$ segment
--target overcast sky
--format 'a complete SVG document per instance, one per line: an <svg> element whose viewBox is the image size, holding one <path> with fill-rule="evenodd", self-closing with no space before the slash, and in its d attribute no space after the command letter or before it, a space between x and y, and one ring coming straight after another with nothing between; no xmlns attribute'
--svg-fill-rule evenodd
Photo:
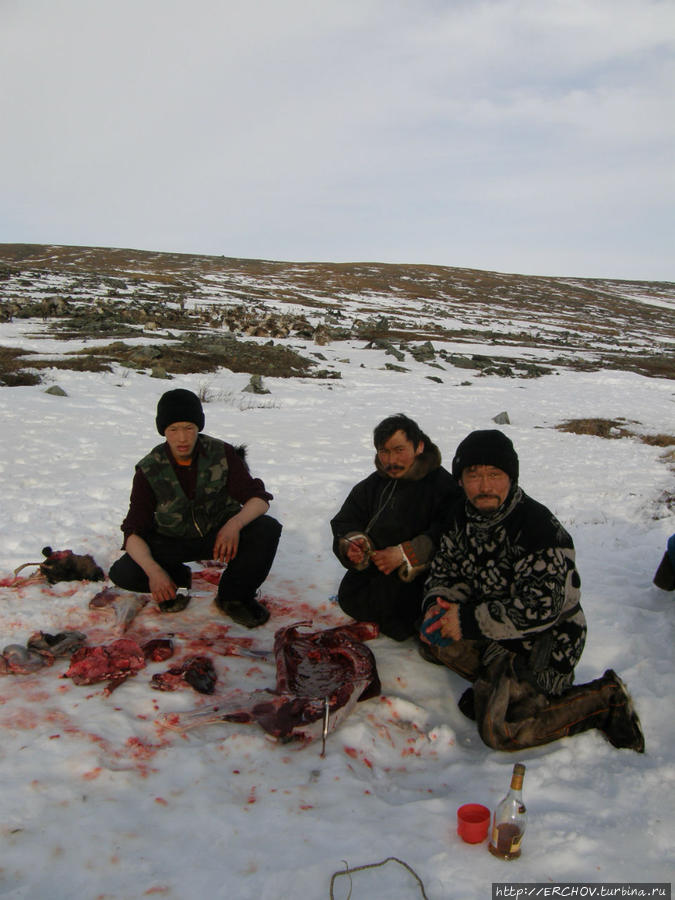
<svg viewBox="0 0 675 900"><path fill-rule="evenodd" d="M417 262L524 273L675 280L675 0L22 0L0 0L0 241L129 247L287 260Z"/></svg>

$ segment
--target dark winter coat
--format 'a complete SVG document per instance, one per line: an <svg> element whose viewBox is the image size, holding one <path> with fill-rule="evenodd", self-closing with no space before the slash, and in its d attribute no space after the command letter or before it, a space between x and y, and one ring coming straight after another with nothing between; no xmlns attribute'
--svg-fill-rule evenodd
<svg viewBox="0 0 675 900"><path fill-rule="evenodd" d="M463 494L451 474L441 466L441 455L437 447L430 441L406 474L400 478L392 478L386 474L376 456L376 471L352 489L339 511L330 523L334 537L333 551L346 568L352 568L339 539L357 534L367 534L376 550L401 544L412 566L424 565L430 561L437 547L450 506Z"/></svg>
<svg viewBox="0 0 675 900"><path fill-rule="evenodd" d="M558 694L572 684L576 665L585 645L586 621L580 605L580 580L575 563L575 553L571 537L549 510L515 486L500 509L488 515L481 514L468 501L456 505L430 569L425 586L424 610L438 597L460 604L460 626L463 639L486 640L483 662L487 666L506 651L515 653L514 665L519 676L531 681L546 694Z"/></svg>

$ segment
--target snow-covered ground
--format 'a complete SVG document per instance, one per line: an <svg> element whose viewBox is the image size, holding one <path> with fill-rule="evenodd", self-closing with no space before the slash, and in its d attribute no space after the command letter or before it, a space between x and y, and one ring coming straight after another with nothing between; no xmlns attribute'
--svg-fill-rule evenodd
<svg viewBox="0 0 675 900"><path fill-rule="evenodd" d="M673 627L675 597L650 583L675 522L662 498L673 491L673 472L662 458L665 450L631 439L607 440L555 431L555 424L576 417L625 417L640 434L674 432L675 382L618 372L562 372L532 380L475 377L446 365L444 373L406 358L407 374L383 369L392 358L356 342L319 348L343 374L332 381L265 379L266 397L240 393L249 376L230 372L160 381L121 367L113 375L50 371L67 396L46 395L44 385L0 389L2 504L0 524L0 578L10 580L15 566L40 559L43 545L91 554L106 571L118 554L134 464L159 439L154 427L155 401L168 388L208 389L206 433L248 445L250 466L274 494L271 512L285 525L279 551L263 595L273 614L268 625L251 633L218 615L207 585L199 583L187 610L167 617L145 608L129 630L136 637L174 633L179 648L219 624L269 650L276 627L311 617L318 629L345 621L333 600L342 571L331 552L329 521L352 485L373 470L372 428L383 416L403 410L416 419L440 447L448 466L456 445L471 429L493 427L492 416L507 410L512 424L503 426L519 451L523 489L552 509L574 536L590 635L576 678L586 682L611 666L621 674L633 694L646 734L646 755L613 749L596 731L517 755L527 766L524 793L531 818L521 859L508 864L490 856L486 844L464 845L455 832L457 806L469 801L493 807L507 789L514 757L487 749L455 704L465 686L456 675L421 661L411 640L401 645L383 637L371 642L383 687L382 696L362 703L328 740L325 759L318 745L275 744L255 725L214 724L181 734L159 727L158 716L215 702L189 689L168 694L150 690L150 677L168 664L154 663L106 697L102 685L79 687L62 677L66 660L36 674L5 676L0 693L0 773L2 797L0 898L253 898L325 898L336 871L396 857L415 869L430 900L489 898L492 882L671 882L675 859L672 805L675 762ZM24 643L33 631L83 630L98 644L115 636L111 613L87 606L101 584L62 583L49 590L35 584L0 588L2 644ZM392 863L353 874L352 897L372 900L421 896L412 874ZM274 686L274 664L214 655L220 693ZM3 324L0 343L23 346L25 324ZM334 898L349 896L347 877L334 881Z"/></svg>

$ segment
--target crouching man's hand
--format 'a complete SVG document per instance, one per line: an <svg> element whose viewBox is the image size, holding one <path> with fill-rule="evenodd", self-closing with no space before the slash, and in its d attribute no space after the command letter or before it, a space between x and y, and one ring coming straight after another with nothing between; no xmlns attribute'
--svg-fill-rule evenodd
<svg viewBox="0 0 675 900"><path fill-rule="evenodd" d="M449 602L437 596L433 604L426 610L420 631L420 637L422 641L440 646L446 646L454 641L458 641L462 639L459 617L459 604Z"/></svg>
<svg viewBox="0 0 675 900"><path fill-rule="evenodd" d="M232 517L221 527L217 534L214 544L213 554L215 559L222 563L228 563L237 555L239 544L240 527L235 517Z"/></svg>
<svg viewBox="0 0 675 900"><path fill-rule="evenodd" d="M154 601L158 603L171 600L176 596L177 588L173 581L163 568L156 566L148 573L148 577L149 587Z"/></svg>

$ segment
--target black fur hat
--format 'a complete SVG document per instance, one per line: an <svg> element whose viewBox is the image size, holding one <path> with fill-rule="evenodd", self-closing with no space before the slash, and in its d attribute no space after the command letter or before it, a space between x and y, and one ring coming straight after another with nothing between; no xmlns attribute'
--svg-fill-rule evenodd
<svg viewBox="0 0 675 900"><path fill-rule="evenodd" d="M205 423L205 418L202 405L197 395L187 389L174 389L163 394L157 405L156 426L159 433L163 436L167 427L176 422L190 422L195 424L199 431L202 431Z"/></svg>
<svg viewBox="0 0 675 900"><path fill-rule="evenodd" d="M496 429L473 431L458 445L452 464L452 473L456 480L460 480L464 469L474 465L489 465L497 467L506 473L514 483L518 481L519 469L519 462L517 454L510 439L502 432Z"/></svg>

